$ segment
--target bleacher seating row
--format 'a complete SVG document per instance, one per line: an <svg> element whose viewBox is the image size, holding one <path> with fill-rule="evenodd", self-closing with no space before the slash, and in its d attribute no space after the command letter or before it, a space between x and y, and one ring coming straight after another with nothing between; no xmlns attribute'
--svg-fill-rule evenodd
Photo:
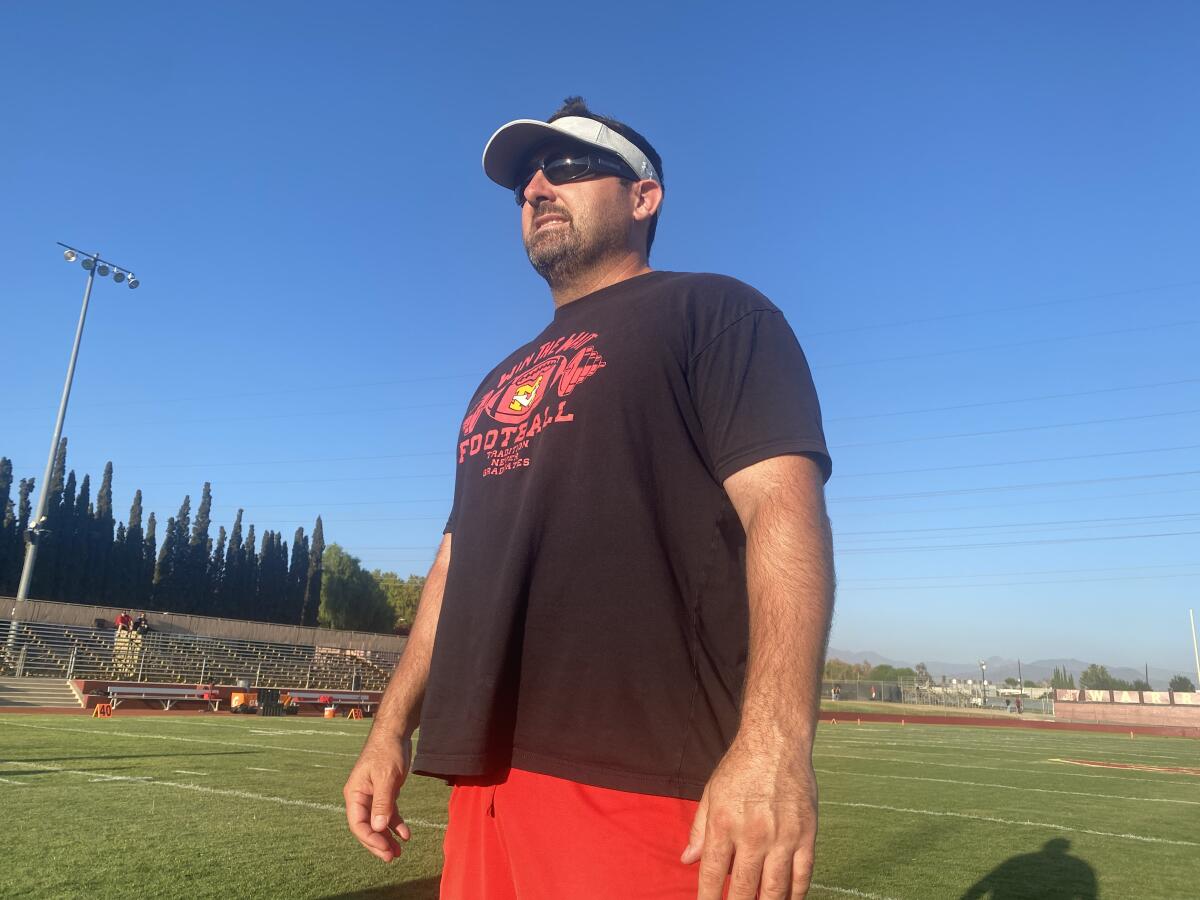
<svg viewBox="0 0 1200 900"><path fill-rule="evenodd" d="M182 683L235 683L246 678L255 686L318 689L383 690L398 659L397 652L368 651L152 632L142 634L106 629L0 620L0 675L34 675L105 680Z"/></svg>

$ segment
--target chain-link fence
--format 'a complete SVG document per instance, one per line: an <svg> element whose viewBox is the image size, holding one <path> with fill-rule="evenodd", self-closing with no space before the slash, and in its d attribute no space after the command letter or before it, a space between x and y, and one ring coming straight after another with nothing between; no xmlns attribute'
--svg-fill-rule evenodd
<svg viewBox="0 0 1200 900"><path fill-rule="evenodd" d="M1027 712L1053 715L1053 693L1045 688L1022 688L980 683L974 680L933 680L923 681L913 678L902 678L896 681L879 681L855 679L837 680L824 680L822 686L822 701L851 703L907 704L956 709L983 709L1005 712Z"/></svg>

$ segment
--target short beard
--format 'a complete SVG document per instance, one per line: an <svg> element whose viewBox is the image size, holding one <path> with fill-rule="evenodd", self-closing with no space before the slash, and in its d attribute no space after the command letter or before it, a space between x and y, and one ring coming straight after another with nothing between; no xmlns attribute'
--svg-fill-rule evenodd
<svg viewBox="0 0 1200 900"><path fill-rule="evenodd" d="M565 228L560 228L541 236L535 231L525 245L529 260L536 271L545 279L552 291L567 287L580 281L606 257L620 252L626 245L628 238L623 223L617 220L594 220L595 227L586 236L576 229L575 220L569 218Z"/></svg>

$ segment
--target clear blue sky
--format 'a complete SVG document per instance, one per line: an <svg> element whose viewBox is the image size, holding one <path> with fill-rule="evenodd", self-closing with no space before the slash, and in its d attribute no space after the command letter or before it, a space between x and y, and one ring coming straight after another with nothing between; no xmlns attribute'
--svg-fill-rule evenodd
<svg viewBox="0 0 1200 900"><path fill-rule="evenodd" d="M763 289L787 314L813 362L836 466L829 490L841 583L833 644L909 660L1063 656L1191 670L1187 607L1200 604L1200 320L1198 64L1200 12L1193 3L874 4L682 4L600 8L370 3L11 4L0 70L0 260L5 389L0 398L0 453L13 458L19 477L41 474L85 278L60 258L56 239L98 251L142 277L139 291L103 282L95 290L67 425L71 466L94 477L113 459L119 513L139 486L162 522L211 479L219 524L245 506L247 521L290 534L323 514L327 535L375 568L424 572L449 507L456 426L477 378L550 318L550 296L523 256L513 200L481 175L479 153L492 130L512 117L546 117L568 93L643 130L663 155L667 198L652 262L657 268L727 272Z"/></svg>

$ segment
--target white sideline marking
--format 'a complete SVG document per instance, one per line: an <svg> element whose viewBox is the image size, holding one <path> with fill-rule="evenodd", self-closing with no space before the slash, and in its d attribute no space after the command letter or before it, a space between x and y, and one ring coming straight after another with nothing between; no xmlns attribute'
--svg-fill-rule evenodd
<svg viewBox="0 0 1200 900"><path fill-rule="evenodd" d="M208 773L186 770L173 770L177 774L183 774L206 777Z"/></svg>
<svg viewBox="0 0 1200 900"><path fill-rule="evenodd" d="M292 806L345 815L344 807L331 804L272 796L231 789L220 789L200 785L129 776L103 775L93 771L72 770L48 764L6 760L0 761L0 765L46 769L57 773L86 777L93 781L103 781L126 782L149 786L162 786L220 796L225 796ZM404 818L409 825L446 830L446 824L417 819Z"/></svg>
<svg viewBox="0 0 1200 900"><path fill-rule="evenodd" d="M856 889L832 886L816 883L810 883L810 889L835 893L858 898L863 898L863 900L895 900L887 896L861 891Z"/></svg>
<svg viewBox="0 0 1200 900"><path fill-rule="evenodd" d="M22 786L29 786L24 782L22 782L11 779L0 777L0 782L13 785Z"/></svg>
<svg viewBox="0 0 1200 900"><path fill-rule="evenodd" d="M820 805L888 811L935 817L944 817L989 822L1000 824L1048 828L1063 831L1132 840L1142 842L1194 847L1200 847L1200 843L1196 842L1125 833L1115 833L1059 824L1024 820L1014 820L956 812L906 808L857 802L821 800Z"/></svg>
<svg viewBox="0 0 1200 900"><path fill-rule="evenodd" d="M1162 780L1076 772L1042 772L1014 767L985 766L972 764L938 762L921 759L905 759L890 757L825 753L825 757L835 759L846 759L877 762L887 762L918 766L932 766L974 770L1000 771L1011 774L1016 773L1034 775L1045 775L1100 778L1138 784L1155 785L1178 785L1196 787L1200 786L1197 782L1166 781ZM1033 763L1050 764L1051 760L1034 760Z"/></svg>
<svg viewBox="0 0 1200 900"><path fill-rule="evenodd" d="M1100 799L1112 799L1158 803L1171 803L1200 806L1200 801L1170 798L1151 798L1101 794L1085 792L991 783L983 783L926 777L854 772L843 772L834 770L814 769L814 771L826 774L859 777L905 780L958 785L996 788L1000 789L1077 796Z"/></svg>
<svg viewBox="0 0 1200 900"><path fill-rule="evenodd" d="M1021 729L1014 734L988 734L989 746L1006 745L1015 747L1044 746L1077 746L1080 742L1096 738L1108 739L1103 743L1113 743L1114 749L1123 741L1127 745L1126 735L1120 732L1107 732L1077 733L1077 738L1063 737L1061 732L1029 731ZM821 739L857 740L873 735L895 739L900 735L893 729L871 731L866 725L845 727L845 722L821 730ZM927 734L915 734L911 738L892 742L904 745L919 745L969 748L978 746L976 741L933 737ZM1138 751L1141 755L1160 756L1164 758L1185 758L1148 750ZM1169 736L1142 735L1145 741L1169 740ZM1154 744L1156 750L1168 749L1158 744ZM875 743L891 743L878 739Z"/></svg>
<svg viewBox="0 0 1200 900"><path fill-rule="evenodd" d="M972 751L978 748L976 744L953 742L923 741L889 741L834 737L822 737L821 742L828 744L841 744L896 747L929 748ZM1035 746L1031 743L1023 747L998 747L993 742L988 748L989 754L1000 753L1019 755L1037 755L1055 749L1061 751L1065 748L1075 750L1079 749L1079 744L1054 743L1049 745ZM1189 758L1138 750L1124 750L1115 748L1105 748L1106 754L1131 757L1139 759L1150 758L1170 760L1185 760Z"/></svg>
<svg viewBox="0 0 1200 900"><path fill-rule="evenodd" d="M270 768L248 767L246 769L253 771L268 772L272 772L277 773L281 770Z"/></svg>
<svg viewBox="0 0 1200 900"><path fill-rule="evenodd" d="M326 736L359 737L356 733L318 729L295 730L283 728L265 728L261 725L232 724L194 719L186 717L170 717L164 716L158 720L163 723L226 729L285 736L296 734Z"/></svg>
<svg viewBox="0 0 1200 900"><path fill-rule="evenodd" d="M108 730L56 727L15 722L3 720L2 725L9 727L21 727L58 732L80 733L96 736L114 736L182 742L220 745L240 748L278 750L357 759L359 754L303 748L245 743L207 739L170 736L147 733L112 731Z"/></svg>

